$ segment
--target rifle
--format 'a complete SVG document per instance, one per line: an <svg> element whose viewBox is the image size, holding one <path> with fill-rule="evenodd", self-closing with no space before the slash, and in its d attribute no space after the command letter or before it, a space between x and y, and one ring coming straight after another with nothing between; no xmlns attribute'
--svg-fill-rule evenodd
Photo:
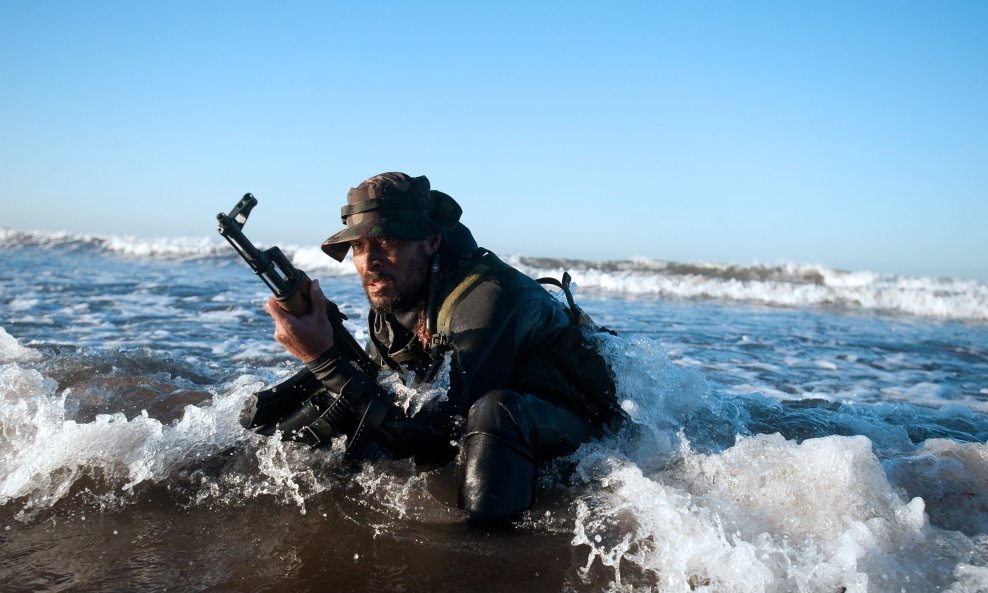
<svg viewBox="0 0 988 593"><path fill-rule="evenodd" d="M243 233L243 228L251 211L259 202L252 194L246 193L229 214L219 213L217 219L219 224L218 231L271 290L282 309L297 316L307 313L311 307L309 292L311 281L306 273L294 267L278 246L274 246L264 250L257 249ZM327 314L333 330L334 340L346 358L356 362L369 375L376 376L378 367L342 323L347 318L332 301L327 301Z"/></svg>

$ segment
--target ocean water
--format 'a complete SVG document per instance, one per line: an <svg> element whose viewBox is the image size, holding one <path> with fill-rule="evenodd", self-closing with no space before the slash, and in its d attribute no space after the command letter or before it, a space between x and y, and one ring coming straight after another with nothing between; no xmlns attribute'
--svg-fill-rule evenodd
<svg viewBox="0 0 988 593"><path fill-rule="evenodd" d="M219 238L153 240L0 230L0 588L4 591L433 591L988 592L988 285L964 280L896 277L807 266L728 266L651 261L595 262L508 258L531 276L573 274L579 303L596 319L619 333L601 342L617 373L620 398L633 421L626 430L545 468L538 503L514 526L493 531L469 527L455 505L456 467L419 471L407 461L369 463L351 470L341 460L341 443L317 451L248 433L236 421L241 404L253 392L290 375L296 366L270 337L274 327L262 309L267 289ZM360 340L367 303L349 264L337 265L315 249L282 245L298 266L308 271L349 317ZM399 394L410 401L442 392L444 377L435 385Z"/></svg>

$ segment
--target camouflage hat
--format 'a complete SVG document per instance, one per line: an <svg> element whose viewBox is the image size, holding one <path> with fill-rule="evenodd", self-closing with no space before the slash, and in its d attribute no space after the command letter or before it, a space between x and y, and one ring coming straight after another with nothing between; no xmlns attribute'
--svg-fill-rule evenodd
<svg viewBox="0 0 988 593"><path fill-rule="evenodd" d="M348 192L347 203L341 210L341 218L346 228L325 240L322 245L322 250L338 261L343 261L350 247L350 242L358 239L386 237L407 240L419 240L452 228L459 220L462 210L453 198L442 192L431 190L430 183L426 176L412 177L400 172L390 172L373 176Z"/></svg>

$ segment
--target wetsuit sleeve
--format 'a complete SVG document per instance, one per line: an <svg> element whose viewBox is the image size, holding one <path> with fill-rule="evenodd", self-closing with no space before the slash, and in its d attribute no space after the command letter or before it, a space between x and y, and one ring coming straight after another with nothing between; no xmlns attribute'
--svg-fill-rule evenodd
<svg viewBox="0 0 988 593"><path fill-rule="evenodd" d="M335 394L343 410L329 428L330 436L345 434L349 437L347 453L359 458L371 454L375 449L373 445L356 436L360 431L369 433L367 438L393 457L404 457L414 454L429 458L440 458L448 460L453 451L446 435L445 424L426 413L420 413L411 419L401 408L391 404L392 398L385 390L334 346L321 356L307 364L309 369L330 393ZM365 421L373 404L384 412L377 421ZM357 430L363 425L363 430Z"/></svg>
<svg viewBox="0 0 988 593"><path fill-rule="evenodd" d="M314 360L305 363L309 369L329 391L335 394L340 394L344 386L350 379L359 374L364 374L356 364L343 356L342 351L334 344L330 349Z"/></svg>

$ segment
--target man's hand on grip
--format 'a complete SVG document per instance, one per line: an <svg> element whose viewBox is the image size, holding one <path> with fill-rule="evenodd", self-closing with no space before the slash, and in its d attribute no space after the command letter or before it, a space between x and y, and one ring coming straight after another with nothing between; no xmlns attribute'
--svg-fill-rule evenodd
<svg viewBox="0 0 988 593"><path fill-rule="evenodd" d="M282 309L277 300L273 297L268 300L265 307L274 320L275 324L274 338L292 355L304 362L308 362L317 358L334 345L332 327L327 316L327 301L319 286L318 280L312 280L310 287L309 296L311 303L308 313L297 317Z"/></svg>

